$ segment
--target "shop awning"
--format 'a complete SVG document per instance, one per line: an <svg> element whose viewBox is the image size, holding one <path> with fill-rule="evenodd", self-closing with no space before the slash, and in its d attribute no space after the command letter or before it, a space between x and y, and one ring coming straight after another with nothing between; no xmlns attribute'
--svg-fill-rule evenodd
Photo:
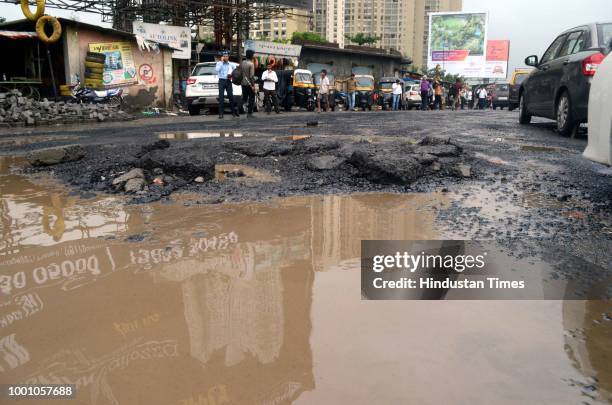
<svg viewBox="0 0 612 405"><path fill-rule="evenodd" d="M4 31L0 30L0 37L4 37L12 39L25 39L36 38L38 37L36 33L37 32L31 32L9 31Z"/></svg>

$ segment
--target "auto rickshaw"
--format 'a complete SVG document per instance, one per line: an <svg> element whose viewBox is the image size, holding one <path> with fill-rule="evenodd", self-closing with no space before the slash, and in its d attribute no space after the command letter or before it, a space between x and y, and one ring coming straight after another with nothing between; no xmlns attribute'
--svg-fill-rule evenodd
<svg viewBox="0 0 612 405"><path fill-rule="evenodd" d="M383 110L391 110L393 106L393 84L399 79L395 77L384 77L379 80L378 100L378 104L382 107ZM402 86L402 96L404 92L404 81L400 79L400 83ZM403 97L400 97L400 109L403 109Z"/></svg>
<svg viewBox="0 0 612 405"><path fill-rule="evenodd" d="M285 111L290 111L293 106L305 109L309 111L314 111L316 103L315 92L315 87L312 74L309 70L301 69L289 70L277 71L277 76L279 80L277 88L277 93L280 105L284 107Z"/></svg>
<svg viewBox="0 0 612 405"><path fill-rule="evenodd" d="M369 75L355 75L356 82L356 86L355 107L363 109L364 112L366 109L371 110L374 103L375 96L374 91L375 86L374 85L375 81L373 76Z"/></svg>

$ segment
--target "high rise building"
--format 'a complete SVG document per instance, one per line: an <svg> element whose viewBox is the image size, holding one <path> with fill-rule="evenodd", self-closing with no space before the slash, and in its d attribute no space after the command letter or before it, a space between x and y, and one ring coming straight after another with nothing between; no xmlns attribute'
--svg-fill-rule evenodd
<svg viewBox="0 0 612 405"><path fill-rule="evenodd" d="M249 34L249 39L266 40L278 40L283 41L290 40L294 32L312 31L312 25L313 21L311 9L299 7L299 2L294 2L297 4L290 8L285 8L283 12L276 15L268 16L261 16L254 12L252 22L250 23ZM198 34L200 39L212 38L214 35L214 27L212 23L208 25L200 25L198 28Z"/></svg>
<svg viewBox="0 0 612 405"><path fill-rule="evenodd" d="M415 66L426 66L428 48L429 12L460 11L462 7L462 0L313 0L314 30L329 41L338 43L342 48L346 44L352 44L347 38L362 33L380 38L374 45L380 47L396 50L413 59Z"/></svg>

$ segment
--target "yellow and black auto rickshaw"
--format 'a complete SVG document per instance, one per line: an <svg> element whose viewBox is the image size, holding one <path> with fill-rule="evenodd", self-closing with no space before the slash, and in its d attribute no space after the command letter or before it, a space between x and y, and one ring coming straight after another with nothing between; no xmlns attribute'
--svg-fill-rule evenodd
<svg viewBox="0 0 612 405"><path fill-rule="evenodd" d="M375 104L374 95L375 97L375 84L374 77L370 75L355 75L356 83L356 89L355 106L364 110L365 111L366 109L371 110L373 105Z"/></svg>
<svg viewBox="0 0 612 405"><path fill-rule="evenodd" d="M315 86L312 73L308 70L302 69L295 69L276 72L279 79L278 89L277 93L281 104L287 112L294 106L305 109L309 111L314 111L316 103Z"/></svg>

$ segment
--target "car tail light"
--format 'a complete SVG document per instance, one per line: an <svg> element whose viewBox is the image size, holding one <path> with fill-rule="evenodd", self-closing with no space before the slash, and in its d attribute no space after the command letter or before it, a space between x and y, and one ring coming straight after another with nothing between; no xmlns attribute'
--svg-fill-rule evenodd
<svg viewBox="0 0 612 405"><path fill-rule="evenodd" d="M187 84L190 85L192 85L196 83L196 78L194 77L189 77L187 80Z"/></svg>
<svg viewBox="0 0 612 405"><path fill-rule="evenodd" d="M602 53L598 53L589 56L582 61L582 71L583 75L588 76L593 76L596 72L598 67L603 61L605 57Z"/></svg>

